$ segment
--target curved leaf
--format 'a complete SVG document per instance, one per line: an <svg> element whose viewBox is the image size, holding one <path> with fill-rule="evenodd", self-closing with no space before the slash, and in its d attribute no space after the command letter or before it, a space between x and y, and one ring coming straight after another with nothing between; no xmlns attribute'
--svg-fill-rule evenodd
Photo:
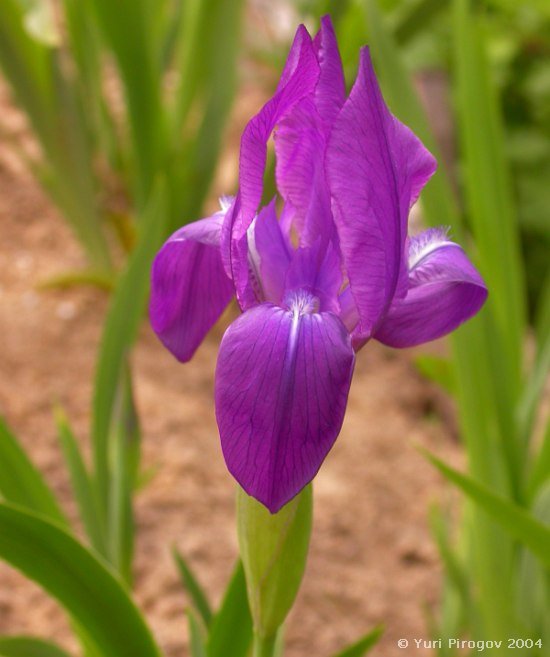
<svg viewBox="0 0 550 657"><path fill-rule="evenodd" d="M67 521L57 502L56 498L38 470L37 470L16 438L10 431L4 420L0 417L0 495L7 501L19 505L46 516L52 520L67 527Z"/></svg>
<svg viewBox="0 0 550 657"><path fill-rule="evenodd" d="M111 657L160 657L160 653L140 613L121 584L97 558L63 530L35 515L8 505L0 504L0 557L41 586L64 607L85 635L101 654Z"/></svg>
<svg viewBox="0 0 550 657"><path fill-rule="evenodd" d="M0 655L3 657L70 657L69 653L52 643L38 638L23 636L5 636L0 638Z"/></svg>

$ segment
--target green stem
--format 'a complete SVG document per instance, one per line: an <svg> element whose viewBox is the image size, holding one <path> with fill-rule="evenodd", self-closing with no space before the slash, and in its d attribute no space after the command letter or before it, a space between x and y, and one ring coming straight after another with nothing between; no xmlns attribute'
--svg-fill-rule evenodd
<svg viewBox="0 0 550 657"><path fill-rule="evenodd" d="M253 657L273 657L275 653L276 639L276 635L267 638L260 636L256 631L254 634L253 653Z"/></svg>

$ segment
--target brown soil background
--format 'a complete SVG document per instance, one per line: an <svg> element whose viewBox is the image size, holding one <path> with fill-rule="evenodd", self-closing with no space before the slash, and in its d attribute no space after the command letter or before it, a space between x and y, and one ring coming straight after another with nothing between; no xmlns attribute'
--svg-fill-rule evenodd
<svg viewBox="0 0 550 657"><path fill-rule="evenodd" d="M396 352L371 343L358 356L345 424L338 440L315 482L315 518L311 549L303 585L287 625L287 657L327 657L380 622L386 626L384 637L371 654L377 657L411 654L420 657L430 651L397 649L397 638L428 638L427 609L437 609L441 569L427 525L427 509L434 500L445 503L452 494L414 446L420 444L456 464L460 459L450 402L416 373L411 352ZM137 396L144 434L143 454L144 468L154 468L156 475L137 498L136 598L167 657L187 656L187 631L184 609L189 602L180 585L169 549L175 544L186 555L214 602L219 601L237 555L234 515L235 485L224 466L213 411L213 376L217 347L224 327L215 328L190 364L180 366L159 344L145 322L133 357ZM53 424L52 409L57 402L64 407L82 443L87 446L93 369L107 301L102 293L86 288L40 291L37 284L62 271L83 267L82 253L62 219L7 147L0 148L0 332L0 413L4 415L73 518L75 511ZM35 586L0 563L0 634L31 633L74 647L64 613ZM26 140L26 127L1 89L0 110L9 121L15 139Z"/></svg>

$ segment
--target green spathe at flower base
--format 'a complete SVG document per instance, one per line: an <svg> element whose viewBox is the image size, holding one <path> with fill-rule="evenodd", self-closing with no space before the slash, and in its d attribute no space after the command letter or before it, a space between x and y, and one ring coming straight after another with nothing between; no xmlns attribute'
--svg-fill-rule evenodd
<svg viewBox="0 0 550 657"><path fill-rule="evenodd" d="M312 488L310 484L276 514L272 514L260 503L248 495L239 487L237 499L238 532L240 552L245 571L250 608L254 624L255 633L263 638L272 638L284 621L296 597L303 575L306 563L312 524Z"/></svg>

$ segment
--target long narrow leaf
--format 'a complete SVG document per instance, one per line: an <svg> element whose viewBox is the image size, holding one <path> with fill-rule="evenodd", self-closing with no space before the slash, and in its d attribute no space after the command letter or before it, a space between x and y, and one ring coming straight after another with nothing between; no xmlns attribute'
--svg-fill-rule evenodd
<svg viewBox="0 0 550 657"><path fill-rule="evenodd" d="M67 527L67 521L54 495L15 437L10 431L2 418L0 418L0 494L7 501L27 508L41 514L62 525Z"/></svg>
<svg viewBox="0 0 550 657"><path fill-rule="evenodd" d="M72 537L61 529L37 516L0 503L0 557L42 587L60 603L101 653L110 657L159 657L160 653L140 614L123 587L104 565Z"/></svg>
<svg viewBox="0 0 550 657"><path fill-rule="evenodd" d="M2 636L0 639L0 656L5 657L70 657L69 653L52 643L38 638L23 636Z"/></svg>
<svg viewBox="0 0 550 657"><path fill-rule="evenodd" d="M512 536L521 542L533 552L547 568L550 568L550 527L544 525L538 521L526 511L508 500L497 496L484 486L473 479L461 473L446 465L434 456L423 450L424 454L443 475L466 494L492 518L497 522Z"/></svg>
<svg viewBox="0 0 550 657"><path fill-rule="evenodd" d="M178 568L183 585L191 598L195 609L202 619L206 627L210 625L212 617L212 612L206 595L200 584L181 554L174 547L173 552L173 556Z"/></svg>
<svg viewBox="0 0 550 657"><path fill-rule="evenodd" d="M191 657L206 657L206 648L204 638L204 633L200 625L200 622L197 618L192 610L188 610L187 613L189 629L189 634L190 638L189 643Z"/></svg>
<svg viewBox="0 0 550 657"><path fill-rule="evenodd" d="M93 406L92 437L97 483L100 498L105 515L107 511L110 483L109 444L108 436L110 431L117 387L121 377L126 356L135 339L145 308L148 293L149 269L154 254L160 245L163 234L166 217L164 185L159 183L140 223L141 230L137 245L131 257L126 270L119 280L108 312L101 343L95 380Z"/></svg>
<svg viewBox="0 0 550 657"><path fill-rule="evenodd" d="M101 556L107 556L105 538L102 525L98 499L85 464L77 441L65 415L59 409L56 413L56 421L60 443L69 472L73 492L80 511L80 516L91 543Z"/></svg>
<svg viewBox="0 0 550 657"><path fill-rule="evenodd" d="M134 544L133 494L135 489L140 460L140 447L141 441L139 421L134 402L134 397L129 366L127 366L121 378L119 389L119 398L113 426L112 455L113 469L109 505L109 524L110 560L126 583L130 586L132 581L131 569Z"/></svg>
<svg viewBox="0 0 550 657"><path fill-rule="evenodd" d="M248 603L244 570L240 561L235 570L226 592L220 608L213 619L207 642L207 657L247 657L252 641L252 623Z"/></svg>
<svg viewBox="0 0 550 657"><path fill-rule="evenodd" d="M368 653L378 642L382 635L384 630L383 626L378 626L363 637L343 650L335 654L334 657L362 657Z"/></svg>

